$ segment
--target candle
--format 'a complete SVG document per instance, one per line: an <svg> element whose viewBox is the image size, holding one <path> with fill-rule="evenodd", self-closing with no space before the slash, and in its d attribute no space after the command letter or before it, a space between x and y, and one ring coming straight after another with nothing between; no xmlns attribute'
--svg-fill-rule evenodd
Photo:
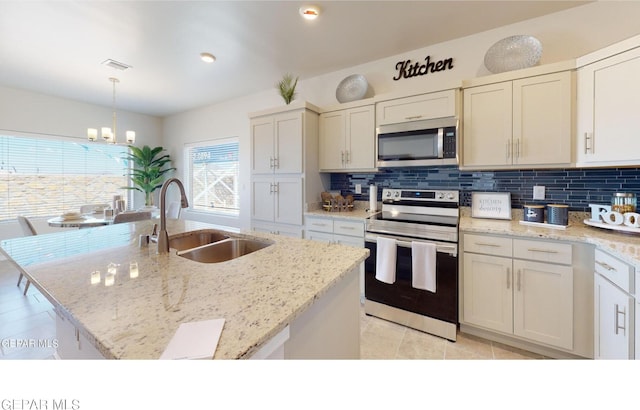
<svg viewBox="0 0 640 410"><path fill-rule="evenodd" d="M92 285L99 284L101 281L101 275L100 271L93 271L91 274L91 283Z"/></svg>
<svg viewBox="0 0 640 410"><path fill-rule="evenodd" d="M137 262L131 262L129 268L130 278L137 278L138 276L139 271L138 270L138 266Z"/></svg>
<svg viewBox="0 0 640 410"><path fill-rule="evenodd" d="M88 131L88 139L91 141L96 141L97 139L97 129L93 128L89 128Z"/></svg>

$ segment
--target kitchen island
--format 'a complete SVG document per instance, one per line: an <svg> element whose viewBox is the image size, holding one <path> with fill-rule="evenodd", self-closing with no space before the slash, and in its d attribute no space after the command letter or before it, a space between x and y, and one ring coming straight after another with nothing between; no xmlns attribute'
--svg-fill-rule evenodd
<svg viewBox="0 0 640 410"><path fill-rule="evenodd" d="M158 359L181 324L212 319L226 319L213 359L251 358L277 336L284 345L284 358L357 358L359 354L359 319L358 274L360 265L368 255L368 250L257 233L232 232L232 236L249 236L273 242L271 246L241 257L220 263L200 263L177 255L173 250L168 254L157 254L155 244L139 247L139 235L152 233L153 220L5 240L0 243L3 252L53 305L60 320L76 329L76 339L86 341L102 356L109 359ZM170 236L190 231L216 228L204 223L169 219L167 226ZM284 330L290 336L282 338Z"/></svg>

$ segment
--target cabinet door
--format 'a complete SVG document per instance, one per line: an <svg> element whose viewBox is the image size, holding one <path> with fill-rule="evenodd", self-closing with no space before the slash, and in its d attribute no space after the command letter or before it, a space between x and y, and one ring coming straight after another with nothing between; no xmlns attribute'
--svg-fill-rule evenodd
<svg viewBox="0 0 640 410"><path fill-rule="evenodd" d="M279 177L275 179L275 205L274 222L281 223L299 225L303 225L302 185L302 181L300 177Z"/></svg>
<svg viewBox="0 0 640 410"><path fill-rule="evenodd" d="M275 136L274 144L275 146L275 173L299 173L303 172L303 123L303 112L294 112L275 116L274 120Z"/></svg>
<svg viewBox="0 0 640 410"><path fill-rule="evenodd" d="M375 167L375 147L374 106L370 105L351 109L346 111L346 140L345 144L346 154L346 167L350 169L371 169Z"/></svg>
<svg viewBox="0 0 640 410"><path fill-rule="evenodd" d="M252 119L250 124L251 150L251 156L252 160L251 169L252 173L273 173L274 149L274 124L272 116Z"/></svg>
<svg viewBox="0 0 640 410"><path fill-rule="evenodd" d="M512 286L511 258L499 257L473 254L464 252L463 257L463 320L468 323L511 334L513 330L512 297L513 299Z"/></svg>
<svg viewBox="0 0 640 410"><path fill-rule="evenodd" d="M512 161L512 82L508 82L475 87L465 89L463 101L464 108L463 133L463 156L462 160L463 166L491 166L510 165Z"/></svg>
<svg viewBox="0 0 640 410"><path fill-rule="evenodd" d="M305 238L311 240L319 242L330 243L332 243L334 239L333 234L324 232L310 231L307 230L305 233Z"/></svg>
<svg viewBox="0 0 640 410"><path fill-rule="evenodd" d="M578 69L578 103L577 158L579 163L598 165L636 165L640 159L640 117L637 112L640 102L640 49L636 48Z"/></svg>
<svg viewBox="0 0 640 410"><path fill-rule="evenodd" d="M398 123L410 121L456 116L456 90L446 90L444 91L424 94L416 96L385 101L376 104L376 124L378 125Z"/></svg>
<svg viewBox="0 0 640 410"><path fill-rule="evenodd" d="M514 299L514 334L528 339L571 350L573 349L573 268L569 266L562 266L528 261L514 260L513 265L514 275L513 279Z"/></svg>
<svg viewBox="0 0 640 410"><path fill-rule="evenodd" d="M336 111L327 113L320 114L319 125L319 133L320 137L319 150L319 166L321 170L334 170L343 168L345 161L345 111Z"/></svg>
<svg viewBox="0 0 640 410"><path fill-rule="evenodd" d="M563 72L517 80L513 82L513 137L512 148L513 164L524 165L557 164L567 164L571 162L572 148L572 72Z"/></svg>
<svg viewBox="0 0 640 410"><path fill-rule="evenodd" d="M594 359L632 359L634 338L630 328L632 312L632 299L629 295L618 288L596 273L594 280L594 337Z"/></svg>
<svg viewBox="0 0 640 410"><path fill-rule="evenodd" d="M275 193L273 177L271 176L254 176L251 181L252 191L251 218L264 221L273 221L275 213L275 198L274 200Z"/></svg>

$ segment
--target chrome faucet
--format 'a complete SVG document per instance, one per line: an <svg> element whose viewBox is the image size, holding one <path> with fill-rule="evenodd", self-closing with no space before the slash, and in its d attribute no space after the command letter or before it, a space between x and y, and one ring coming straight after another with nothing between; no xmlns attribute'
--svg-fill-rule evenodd
<svg viewBox="0 0 640 410"><path fill-rule="evenodd" d="M184 187L181 181L176 178L170 178L164 182L161 188L160 195L160 230L157 236L158 253L169 253L169 243L168 234L166 228L166 192L169 185L175 182L179 187L181 195L181 208L188 208L188 202Z"/></svg>

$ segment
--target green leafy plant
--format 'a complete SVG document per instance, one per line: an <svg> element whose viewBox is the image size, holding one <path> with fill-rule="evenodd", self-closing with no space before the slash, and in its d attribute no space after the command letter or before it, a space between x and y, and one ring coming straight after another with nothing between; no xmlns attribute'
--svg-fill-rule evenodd
<svg viewBox="0 0 640 410"><path fill-rule="evenodd" d="M165 174L177 169L173 167L166 167L171 161L169 154L162 154L165 150L162 146L151 148L146 145L141 148L130 145L130 152L126 154L125 159L131 161L133 165L129 176L134 186L124 187L122 188L136 190L145 194L145 206L153 206L153 198L152 193L157 189L161 188L164 181Z"/></svg>
<svg viewBox="0 0 640 410"><path fill-rule="evenodd" d="M295 96L295 90L298 81L298 77L293 78L293 74L285 74L282 79L282 80L277 83L276 87L287 105L291 103Z"/></svg>

